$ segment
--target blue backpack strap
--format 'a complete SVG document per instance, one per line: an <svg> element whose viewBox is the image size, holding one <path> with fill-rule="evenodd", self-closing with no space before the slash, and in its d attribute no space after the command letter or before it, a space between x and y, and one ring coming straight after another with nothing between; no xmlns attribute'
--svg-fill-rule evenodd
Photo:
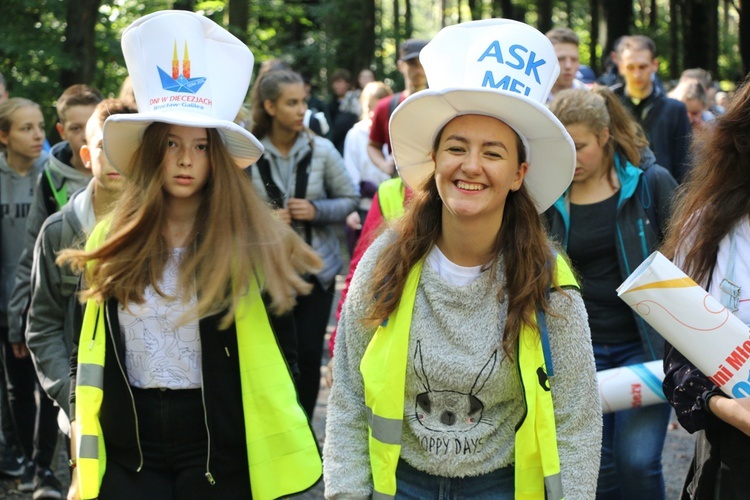
<svg viewBox="0 0 750 500"><path fill-rule="evenodd" d="M549 336L546 321L546 315L540 308L536 313L536 319L540 334L547 375L550 378L554 376L554 369L549 340Z"/></svg>
<svg viewBox="0 0 750 500"><path fill-rule="evenodd" d="M555 372L552 358L546 319L546 315L542 308L538 307L536 313L536 322L539 330L548 379L553 377ZM557 250L553 248L552 251L555 264L555 270L559 284L562 288L578 287L576 280L566 263L565 269L561 269L557 264L562 257L558 255ZM546 292L547 299L549 300L553 283L550 282ZM549 261L546 268L550 268Z"/></svg>

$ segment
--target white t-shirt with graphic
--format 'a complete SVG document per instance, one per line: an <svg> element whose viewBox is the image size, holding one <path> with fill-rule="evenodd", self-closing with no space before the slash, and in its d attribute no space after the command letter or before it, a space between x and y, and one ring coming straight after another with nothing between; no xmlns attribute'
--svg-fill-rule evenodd
<svg viewBox="0 0 750 500"><path fill-rule="evenodd" d="M143 304L131 304L127 307L120 305L118 315L125 348L125 365L129 382L132 386L140 388L194 389L201 387L201 350L198 321L182 322L184 313L195 308L197 301L194 295L184 301L178 289L178 264L185 249L175 249L165 268L159 287L168 298L162 297L150 285L145 291L145 300Z"/></svg>

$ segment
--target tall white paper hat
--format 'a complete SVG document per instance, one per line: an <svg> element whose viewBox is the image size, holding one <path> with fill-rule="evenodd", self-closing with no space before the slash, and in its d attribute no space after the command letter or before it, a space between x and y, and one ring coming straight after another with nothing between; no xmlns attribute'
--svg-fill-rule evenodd
<svg viewBox="0 0 750 500"><path fill-rule="evenodd" d="M541 213L550 207L571 183L575 169L575 146L565 128L544 104L560 71L553 45L541 32L523 23L504 19L491 19L464 23L444 28L421 51L420 60L426 75L429 88L411 95L394 110L390 120L390 135L393 154L399 174L406 185L416 190L435 172L431 154L435 138L447 123L457 116L471 114L495 117L514 129L524 143L529 168L524 182Z"/></svg>
<svg viewBox="0 0 750 500"><path fill-rule="evenodd" d="M142 17L134 22L124 31L121 41L124 58L130 75L139 112L135 114L120 114L109 117L105 122L103 132L103 148L112 166L127 175L132 155L140 143L145 129L153 122L217 129L223 141L238 167L243 168L255 162L263 153L263 146L251 133L233 122L245 98L252 75L254 56L246 45L216 23L200 15L186 11L161 11Z"/></svg>

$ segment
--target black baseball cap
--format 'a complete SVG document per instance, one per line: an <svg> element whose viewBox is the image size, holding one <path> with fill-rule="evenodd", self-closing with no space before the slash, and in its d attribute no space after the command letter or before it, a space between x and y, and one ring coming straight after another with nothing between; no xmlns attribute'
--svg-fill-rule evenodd
<svg viewBox="0 0 750 500"><path fill-rule="evenodd" d="M418 57L422 49L427 45L428 41L419 39L408 39L401 44L399 52L400 55L399 60L406 61L414 59Z"/></svg>

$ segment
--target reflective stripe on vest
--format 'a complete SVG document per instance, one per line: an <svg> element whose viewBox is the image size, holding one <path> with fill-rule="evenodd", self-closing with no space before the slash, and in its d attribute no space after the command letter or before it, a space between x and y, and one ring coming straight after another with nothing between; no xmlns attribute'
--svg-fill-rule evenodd
<svg viewBox="0 0 750 500"><path fill-rule="evenodd" d="M404 211L405 188L403 183L400 178L394 178L385 181L378 186L378 198L379 204L383 217L386 221L395 219L403 215Z"/></svg>
<svg viewBox="0 0 750 500"><path fill-rule="evenodd" d="M398 306L376 331L363 356L360 367L363 378L369 431L369 451L374 490L373 499L392 499L396 492L396 470L400 455L405 402L404 398L410 329L416 293L423 264L421 260L410 271ZM515 436L515 498L520 499L545 499L560 500L563 496L552 394L540 386L537 370L545 367L544 354L536 324L522 328L519 338L516 362L522 382L526 414ZM558 255L556 261L556 279L559 286L578 286L574 275L562 256Z"/></svg>
<svg viewBox="0 0 750 500"><path fill-rule="evenodd" d="M253 498L262 500L278 498L305 490L315 484L322 474L322 462L316 440L306 415L299 403L291 374L273 333L259 289L255 283L250 292L240 298L235 315L250 482ZM81 494L84 499L96 498L106 469L106 451L98 417L102 402L106 336L103 306L90 299L87 304L79 343L76 393L77 471ZM109 228L109 221L104 221L95 228L85 248L89 251L101 245Z"/></svg>

